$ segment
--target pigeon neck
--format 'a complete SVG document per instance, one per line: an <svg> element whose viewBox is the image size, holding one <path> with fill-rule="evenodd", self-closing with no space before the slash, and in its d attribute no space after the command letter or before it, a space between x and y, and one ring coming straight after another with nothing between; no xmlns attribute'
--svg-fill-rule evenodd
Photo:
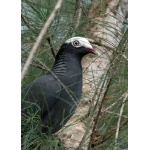
<svg viewBox="0 0 150 150"><path fill-rule="evenodd" d="M52 71L57 75L63 76L64 75L68 75L72 76L70 75L81 74L82 72L81 61L82 57L79 56L74 54L63 52L57 56L56 59L54 66L52 67Z"/></svg>

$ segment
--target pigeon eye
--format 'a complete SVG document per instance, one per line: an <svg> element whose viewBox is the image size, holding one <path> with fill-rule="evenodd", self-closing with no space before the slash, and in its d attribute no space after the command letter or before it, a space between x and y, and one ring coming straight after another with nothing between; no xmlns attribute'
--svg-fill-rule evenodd
<svg viewBox="0 0 150 150"><path fill-rule="evenodd" d="M74 40L76 41L73 41L72 45L75 47L79 47L80 45L80 44L78 40Z"/></svg>

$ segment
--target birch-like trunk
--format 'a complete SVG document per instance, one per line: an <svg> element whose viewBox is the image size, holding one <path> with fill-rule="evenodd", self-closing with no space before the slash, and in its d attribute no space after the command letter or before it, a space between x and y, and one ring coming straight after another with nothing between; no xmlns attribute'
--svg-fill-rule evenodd
<svg viewBox="0 0 150 150"><path fill-rule="evenodd" d="M102 112L102 102L111 80L112 73L111 70L113 65L112 62L114 55L119 51L121 52L122 48L118 49L120 40L122 37L121 30L124 21L127 14L127 6L128 0L101 0L101 2L96 2L92 0L89 11L88 17L91 21L86 27L85 29L89 34L91 38L89 40L93 45L94 49L99 52L99 56L95 57L91 55L84 58L82 63L84 71L83 76L84 80L83 89L83 97L76 111L76 112L67 124L68 127L63 129L62 132L58 133L58 136L62 141L67 149L71 149L70 150L79 148L85 149L89 149L89 141L92 140L93 136L92 134L95 129L95 119L98 114ZM93 116L87 118L91 114ZM93 111L92 108L96 108ZM83 138L85 141L87 142L83 142Z"/></svg>

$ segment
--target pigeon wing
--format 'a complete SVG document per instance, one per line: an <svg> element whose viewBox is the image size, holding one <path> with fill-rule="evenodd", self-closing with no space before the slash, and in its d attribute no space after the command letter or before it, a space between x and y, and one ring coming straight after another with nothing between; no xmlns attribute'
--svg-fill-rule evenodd
<svg viewBox="0 0 150 150"><path fill-rule="evenodd" d="M42 76L35 80L24 89L22 91L22 113L27 114L27 110L31 108L32 110L32 111L36 112L37 111L42 113L39 113L43 116L46 112L51 110L53 106L57 101L61 91L61 86L59 82L50 74L49 74Z"/></svg>

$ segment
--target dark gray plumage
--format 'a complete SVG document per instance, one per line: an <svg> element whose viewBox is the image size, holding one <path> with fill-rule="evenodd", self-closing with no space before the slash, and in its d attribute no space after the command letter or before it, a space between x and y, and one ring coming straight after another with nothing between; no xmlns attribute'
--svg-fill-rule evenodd
<svg viewBox="0 0 150 150"><path fill-rule="evenodd" d="M51 127L51 133L57 132L69 119L73 114L81 96L82 86L82 68L81 63L82 57L89 53L94 53L94 51L87 39L80 37L73 37L65 42L61 47L56 57L56 60L54 65L49 73L43 76L42 76L35 80L25 88L22 91L22 115L27 116L30 114L28 112L31 108L34 113L37 112L40 114L42 123L42 131L47 133L48 128L45 126Z"/></svg>

